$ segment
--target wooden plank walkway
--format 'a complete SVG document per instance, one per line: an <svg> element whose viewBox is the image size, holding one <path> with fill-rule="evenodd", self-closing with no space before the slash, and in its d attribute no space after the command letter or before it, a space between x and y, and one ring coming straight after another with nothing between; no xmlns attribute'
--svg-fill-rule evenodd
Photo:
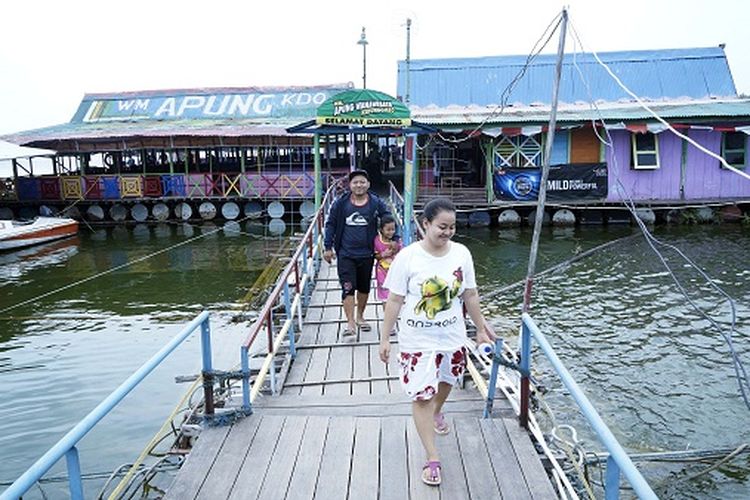
<svg viewBox="0 0 750 500"><path fill-rule="evenodd" d="M425 486L420 479L425 454L411 418L411 405L399 387L395 354L387 367L378 358L378 341L383 307L376 303L368 304L365 316L373 327L372 332L361 332L357 339L342 339L345 324L335 270L324 263L306 317L306 324L300 336L299 349L279 396L266 395L254 401L254 414L227 427L204 429L167 493L167 499L358 499L552 499L557 498L528 435L520 429L507 400L497 399L492 419L482 419L483 401L468 377L464 388L455 388L444 409L452 432L436 438L443 466L443 484L438 488Z"/></svg>

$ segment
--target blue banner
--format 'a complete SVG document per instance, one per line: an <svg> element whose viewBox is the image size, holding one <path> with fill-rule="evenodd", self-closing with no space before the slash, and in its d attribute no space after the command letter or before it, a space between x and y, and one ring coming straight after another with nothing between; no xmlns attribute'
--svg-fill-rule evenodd
<svg viewBox="0 0 750 500"><path fill-rule="evenodd" d="M299 89L281 89L277 92L242 92L242 88L231 92L204 93L169 95L129 94L101 96L97 95L87 96L80 105L72 121L76 123L91 123L129 120L221 119L287 118L293 121L315 117L317 108L330 97L341 92L345 88L317 88Z"/></svg>
<svg viewBox="0 0 750 500"><path fill-rule="evenodd" d="M551 166L547 182L547 199L554 201L577 200L605 200L608 192L607 167L605 163L596 164L571 164ZM534 201L538 198L541 175L541 168L496 168L494 175L493 182L496 199L507 201Z"/></svg>

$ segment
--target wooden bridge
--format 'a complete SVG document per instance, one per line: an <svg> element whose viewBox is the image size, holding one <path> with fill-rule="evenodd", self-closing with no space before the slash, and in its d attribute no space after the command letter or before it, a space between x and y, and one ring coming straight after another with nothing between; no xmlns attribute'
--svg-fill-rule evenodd
<svg viewBox="0 0 750 500"><path fill-rule="evenodd" d="M379 327L382 320L382 305L369 303L364 316L374 328L355 339L342 338L345 323L335 268L323 263L307 312L295 359L283 374L279 395L260 397L253 405L254 413L230 426L205 428L165 496L169 499L356 499L552 499L557 497L528 434L520 428L507 400L497 399L492 419L482 419L483 401L467 374L465 386L454 390L444 408L452 432L436 438L442 462L442 486L430 488L420 480L426 456L411 418L411 404L399 386L396 354L386 367L378 357Z"/></svg>

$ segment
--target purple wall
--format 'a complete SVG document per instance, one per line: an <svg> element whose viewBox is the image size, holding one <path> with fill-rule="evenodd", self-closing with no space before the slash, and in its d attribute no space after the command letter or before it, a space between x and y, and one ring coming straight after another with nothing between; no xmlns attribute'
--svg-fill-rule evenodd
<svg viewBox="0 0 750 500"><path fill-rule="evenodd" d="M700 151L692 145L688 144L684 199L680 194L680 179L682 148L681 139L669 131L658 133L660 168L655 170L635 170L630 167L631 154L630 131L616 130L611 132L614 148L607 148L606 159L609 169L609 193L606 201L620 201L624 198L617 188L618 177L624 189L634 201L655 201L717 199L750 198L750 182L728 170L719 168L719 162ZM690 130L689 137L713 152L720 153L721 132ZM746 153L746 164L750 155Z"/></svg>
<svg viewBox="0 0 750 500"><path fill-rule="evenodd" d="M746 179L727 169L721 168L719 161L707 155L689 144L687 156L688 160L685 187L685 195L687 199L730 198L750 197L750 180ZM689 137L711 151L720 154L721 146L721 132L698 130L689 130ZM747 172L749 152L746 148L745 163L745 171Z"/></svg>

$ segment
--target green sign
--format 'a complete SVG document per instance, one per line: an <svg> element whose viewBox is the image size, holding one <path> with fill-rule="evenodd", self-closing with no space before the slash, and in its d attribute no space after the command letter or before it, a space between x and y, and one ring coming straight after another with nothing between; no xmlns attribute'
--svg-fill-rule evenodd
<svg viewBox="0 0 750 500"><path fill-rule="evenodd" d="M333 96L319 106L317 113L316 123L321 125L379 127L406 127L412 124L409 109L401 102L384 93L366 89L346 91Z"/></svg>

